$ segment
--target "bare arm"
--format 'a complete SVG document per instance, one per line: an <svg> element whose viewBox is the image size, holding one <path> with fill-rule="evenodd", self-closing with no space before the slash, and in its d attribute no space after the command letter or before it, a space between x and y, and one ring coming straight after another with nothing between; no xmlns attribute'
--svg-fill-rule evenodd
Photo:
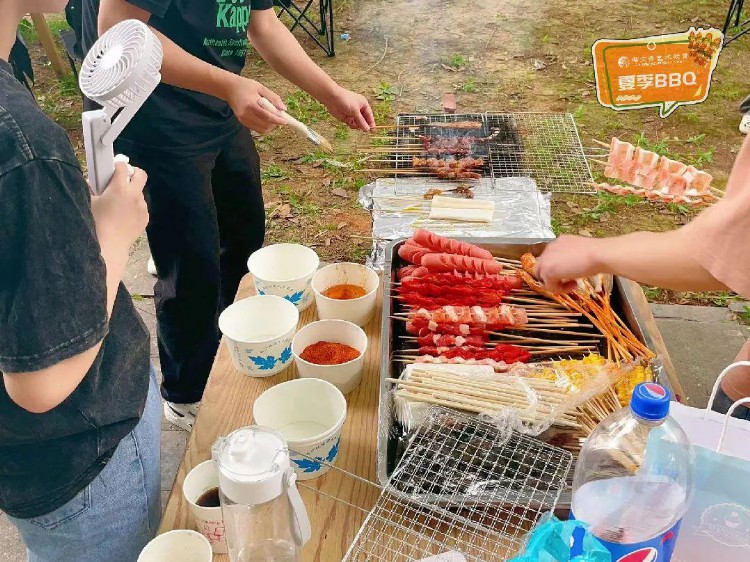
<svg viewBox="0 0 750 562"><path fill-rule="evenodd" d="M147 176L140 170L131 182L127 182L127 167L119 164L109 188L92 204L102 256L106 265L107 316L111 315L121 279L128 261L130 244L144 230L148 217L142 191ZM91 367L101 348L103 340L87 350L44 369L32 372L18 373L3 373L4 384L10 398L21 407L33 413L44 413L59 405L75 390Z"/></svg>
<svg viewBox="0 0 750 562"><path fill-rule="evenodd" d="M371 109L366 99L360 95L345 89L338 84L309 57L289 30L277 17L273 9L253 11L248 28L248 37L252 45L265 61L278 73L323 103L335 117L353 127L367 131L375 125Z"/></svg>
<svg viewBox="0 0 750 562"><path fill-rule="evenodd" d="M152 28L159 38L163 48L162 78L164 82L171 85L217 97L229 103L239 120L251 129L264 132L276 125L282 125L286 122L277 115L262 108L257 102L260 96L267 97L278 109L285 109L279 96L258 82L241 77L221 68L216 67L188 53L160 32ZM124 0L101 0L98 21L98 30L100 35L116 24L127 19L136 19L147 23L151 16L149 12L133 5Z"/></svg>
<svg viewBox="0 0 750 562"><path fill-rule="evenodd" d="M559 291L572 289L570 281L603 273L621 276L646 284L680 291L691 290L726 290L725 286L717 280L691 256L690 248L678 230L662 233L638 232L618 237L598 239L576 236L563 236L549 245L538 260L537 273L550 289Z"/></svg>

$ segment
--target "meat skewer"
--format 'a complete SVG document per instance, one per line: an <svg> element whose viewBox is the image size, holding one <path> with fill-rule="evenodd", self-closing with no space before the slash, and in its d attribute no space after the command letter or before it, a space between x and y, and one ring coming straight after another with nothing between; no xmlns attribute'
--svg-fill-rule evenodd
<svg viewBox="0 0 750 562"><path fill-rule="evenodd" d="M520 326L528 323L528 317L524 309L506 305L489 308L462 306L455 307L446 306L430 311L422 308L409 312L408 319L413 320L421 318L433 323L450 323L487 325L491 326L502 325Z"/></svg>

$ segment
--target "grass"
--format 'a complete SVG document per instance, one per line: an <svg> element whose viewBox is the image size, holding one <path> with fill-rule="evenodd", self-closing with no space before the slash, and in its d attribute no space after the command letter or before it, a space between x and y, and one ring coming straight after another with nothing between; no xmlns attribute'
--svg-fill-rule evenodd
<svg viewBox="0 0 750 562"><path fill-rule="evenodd" d="M459 70L465 66L467 61L466 57L460 54L453 54L446 62L447 65L455 70Z"/></svg>
<svg viewBox="0 0 750 562"><path fill-rule="evenodd" d="M468 77L461 86L460 90L465 93L477 93L479 90L476 81L474 77Z"/></svg>
<svg viewBox="0 0 750 562"><path fill-rule="evenodd" d="M374 89L375 98L381 101L394 101L399 91L397 87L393 86L387 82L382 81Z"/></svg>
<svg viewBox="0 0 750 562"><path fill-rule="evenodd" d="M71 73L60 79L56 79L47 87L36 91L37 102L42 110L60 125L67 129L80 128L80 95L75 76Z"/></svg>
<svg viewBox="0 0 750 562"><path fill-rule="evenodd" d="M269 165L263 169L261 173L261 177L264 182L269 181L278 181L288 179L288 177L284 171L280 166L276 165Z"/></svg>
<svg viewBox="0 0 750 562"><path fill-rule="evenodd" d="M339 140L345 140L349 138L350 132L349 127L343 124L337 125L334 137Z"/></svg>
<svg viewBox="0 0 750 562"><path fill-rule="evenodd" d="M304 123L312 123L317 121L326 120L329 116L328 110L319 102L303 91L300 90L287 96L285 102L289 113Z"/></svg>
<svg viewBox="0 0 750 562"><path fill-rule="evenodd" d="M303 194L299 193L289 186L282 186L276 191L281 195L282 195L289 204L296 215L313 215L318 214L322 211L320 207L306 200Z"/></svg>
<svg viewBox="0 0 750 562"><path fill-rule="evenodd" d="M746 305L744 305L743 310L737 314L738 317L741 322L746 325L750 325L750 306Z"/></svg>

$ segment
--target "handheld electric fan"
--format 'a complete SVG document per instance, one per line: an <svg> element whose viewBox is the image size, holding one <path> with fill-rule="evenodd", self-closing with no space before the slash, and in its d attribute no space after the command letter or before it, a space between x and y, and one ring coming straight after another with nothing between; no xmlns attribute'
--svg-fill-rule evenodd
<svg viewBox="0 0 750 562"><path fill-rule="evenodd" d="M111 28L98 39L86 56L81 68L79 79L80 90L88 98L101 105L102 109L83 112L82 120L89 184L94 194L102 194L114 174L115 159L113 145L114 141L161 80L160 70L163 56L161 44L156 35L143 22L136 20L125 20Z"/></svg>

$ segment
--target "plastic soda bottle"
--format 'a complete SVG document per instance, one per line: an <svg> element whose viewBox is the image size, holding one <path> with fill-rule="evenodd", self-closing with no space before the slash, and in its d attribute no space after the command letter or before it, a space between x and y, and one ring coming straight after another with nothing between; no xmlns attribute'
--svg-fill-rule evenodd
<svg viewBox="0 0 750 562"><path fill-rule="evenodd" d="M670 393L657 383L642 383L635 388L630 405L612 414L600 423L585 442L577 462L574 476L571 517L590 524L592 532L612 554L612 562L669 562L678 536L681 520L687 510L693 491L694 452L687 436L677 422L669 416Z"/></svg>

